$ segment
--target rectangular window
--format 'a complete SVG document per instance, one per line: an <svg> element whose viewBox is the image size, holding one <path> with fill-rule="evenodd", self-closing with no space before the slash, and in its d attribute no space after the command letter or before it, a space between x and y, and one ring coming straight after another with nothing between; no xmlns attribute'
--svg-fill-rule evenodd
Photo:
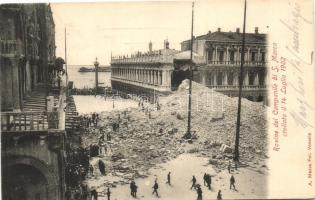
<svg viewBox="0 0 315 200"><path fill-rule="evenodd" d="M252 52L251 55L251 60L252 62L255 61L256 53L257 52Z"/></svg>
<svg viewBox="0 0 315 200"><path fill-rule="evenodd" d="M230 54L230 61L233 62L234 60L234 51L231 51Z"/></svg>
<svg viewBox="0 0 315 200"><path fill-rule="evenodd" d="M219 51L219 60L221 64L223 61L224 56L224 52L223 51Z"/></svg>
<svg viewBox="0 0 315 200"><path fill-rule="evenodd" d="M213 52L214 51L210 50L208 52L208 63L212 63L210 62L213 61Z"/></svg>
<svg viewBox="0 0 315 200"><path fill-rule="evenodd" d="M261 57L261 61L264 62L265 62L265 52L262 52Z"/></svg>

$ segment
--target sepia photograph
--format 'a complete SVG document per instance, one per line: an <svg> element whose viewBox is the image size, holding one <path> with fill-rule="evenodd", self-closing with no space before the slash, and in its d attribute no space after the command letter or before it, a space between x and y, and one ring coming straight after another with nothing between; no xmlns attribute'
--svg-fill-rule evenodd
<svg viewBox="0 0 315 200"><path fill-rule="evenodd" d="M268 136L269 121L268 112L274 113L274 100L269 98L269 80L275 76L269 77L270 59L275 59L277 44L268 42L273 13L268 0L208 0L198 1L69 2L0 4L1 123L1 200L111 200L150 199L177 200L268 199L269 151L280 151L281 132ZM280 56L277 59L284 70L286 60ZM270 148L268 137L272 137L276 144ZM276 91L273 83L270 90ZM282 76L283 86L287 84Z"/></svg>

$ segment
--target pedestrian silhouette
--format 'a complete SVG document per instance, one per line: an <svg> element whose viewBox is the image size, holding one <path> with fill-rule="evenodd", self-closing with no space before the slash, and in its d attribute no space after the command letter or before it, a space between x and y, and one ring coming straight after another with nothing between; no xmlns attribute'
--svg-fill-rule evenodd
<svg viewBox="0 0 315 200"><path fill-rule="evenodd" d="M109 186L107 189L107 194L106 192L107 195L107 199L110 200L111 192Z"/></svg>
<svg viewBox="0 0 315 200"><path fill-rule="evenodd" d="M153 195L155 193L157 197L159 196L158 193L158 187L159 187L157 182L155 179L155 183L153 187L152 188L154 189L152 193Z"/></svg>
<svg viewBox="0 0 315 200"><path fill-rule="evenodd" d="M170 176L171 172L169 172L167 176L167 184L171 185L171 177Z"/></svg>
<svg viewBox="0 0 315 200"><path fill-rule="evenodd" d="M195 188L196 184L196 179L194 175L192 179L192 184L191 189L194 188Z"/></svg>
<svg viewBox="0 0 315 200"><path fill-rule="evenodd" d="M233 175L232 175L230 179L230 189L232 189L232 186L234 190L236 190L235 187L235 179Z"/></svg>
<svg viewBox="0 0 315 200"><path fill-rule="evenodd" d="M197 186L197 200L202 200L202 190L199 184Z"/></svg>
<svg viewBox="0 0 315 200"><path fill-rule="evenodd" d="M222 200L222 197L221 190L219 190L217 196L217 200Z"/></svg>
<svg viewBox="0 0 315 200"><path fill-rule="evenodd" d="M203 177L204 182L204 186L206 186L207 174L205 173Z"/></svg>

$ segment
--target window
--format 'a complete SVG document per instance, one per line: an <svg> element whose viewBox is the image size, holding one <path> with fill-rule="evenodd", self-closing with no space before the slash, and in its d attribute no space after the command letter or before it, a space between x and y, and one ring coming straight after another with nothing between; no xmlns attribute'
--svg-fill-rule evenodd
<svg viewBox="0 0 315 200"><path fill-rule="evenodd" d="M219 60L221 64L223 62L224 52L223 51L219 51Z"/></svg>
<svg viewBox="0 0 315 200"><path fill-rule="evenodd" d="M265 52L262 52L261 57L261 61L264 62L265 62Z"/></svg>
<svg viewBox="0 0 315 200"><path fill-rule="evenodd" d="M230 54L230 60L232 64L234 60L234 51L231 51Z"/></svg>
<svg viewBox="0 0 315 200"><path fill-rule="evenodd" d="M208 61L209 64L211 60L212 62L213 58L213 51L211 50L209 51L208 52L208 59L209 63Z"/></svg>
<svg viewBox="0 0 315 200"><path fill-rule="evenodd" d="M251 60L252 62L255 61L256 53L257 52L252 52L251 55Z"/></svg>

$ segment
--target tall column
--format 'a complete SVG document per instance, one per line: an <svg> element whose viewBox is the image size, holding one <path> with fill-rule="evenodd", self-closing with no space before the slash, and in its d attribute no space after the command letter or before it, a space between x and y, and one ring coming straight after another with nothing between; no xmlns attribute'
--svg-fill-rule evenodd
<svg viewBox="0 0 315 200"><path fill-rule="evenodd" d="M249 78L248 71L245 71L244 84L242 85L246 86L249 85Z"/></svg>
<svg viewBox="0 0 315 200"><path fill-rule="evenodd" d="M19 79L18 60L16 59L10 59L11 64L10 69L11 67L11 75L8 76L11 76L12 86L12 102L13 110L20 110L20 102L19 83Z"/></svg>
<svg viewBox="0 0 315 200"><path fill-rule="evenodd" d="M157 81L156 76L156 70L153 70L153 85L155 85Z"/></svg>
<svg viewBox="0 0 315 200"><path fill-rule="evenodd" d="M223 72L223 84L221 84L227 86L228 85L228 81L227 78L228 80L227 76L227 72Z"/></svg>
<svg viewBox="0 0 315 200"><path fill-rule="evenodd" d="M250 62L250 48L248 48L247 51L247 61Z"/></svg>
<svg viewBox="0 0 315 200"><path fill-rule="evenodd" d="M235 86L239 85L239 79L238 81L239 75L239 73L235 72L237 73L233 73L233 85Z"/></svg>
<svg viewBox="0 0 315 200"><path fill-rule="evenodd" d="M254 84L252 85L258 86L259 84L259 74L257 71L255 74Z"/></svg>
<svg viewBox="0 0 315 200"><path fill-rule="evenodd" d="M229 63L229 47L226 47L226 62Z"/></svg>
<svg viewBox="0 0 315 200"><path fill-rule="evenodd" d="M154 74L155 70L152 70L152 83L154 86L155 82L155 72Z"/></svg>
<svg viewBox="0 0 315 200"><path fill-rule="evenodd" d="M215 48L215 61L217 64L218 59L218 55L217 46Z"/></svg>
<svg viewBox="0 0 315 200"><path fill-rule="evenodd" d="M153 74L151 69L149 72L150 80L149 82L151 83L149 84L153 84Z"/></svg>
<svg viewBox="0 0 315 200"><path fill-rule="evenodd" d="M159 70L159 85L162 85L162 72L163 71Z"/></svg>
<svg viewBox="0 0 315 200"><path fill-rule="evenodd" d="M154 70L154 85L157 85L158 81L157 76L157 72L158 71Z"/></svg>

